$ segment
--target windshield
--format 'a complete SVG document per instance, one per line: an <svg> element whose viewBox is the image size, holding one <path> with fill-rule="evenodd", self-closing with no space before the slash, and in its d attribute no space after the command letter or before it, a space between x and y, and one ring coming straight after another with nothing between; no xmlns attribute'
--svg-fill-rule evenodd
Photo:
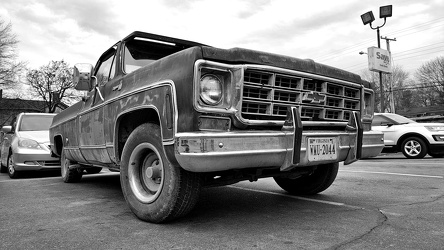
<svg viewBox="0 0 444 250"><path fill-rule="evenodd" d="M52 122L54 116L44 115L23 115L21 121L19 131L40 131L49 130L49 128Z"/></svg>
<svg viewBox="0 0 444 250"><path fill-rule="evenodd" d="M416 122L403 116L395 114L389 113L384 115L386 116L386 117L392 120L396 123L401 124L416 123Z"/></svg>

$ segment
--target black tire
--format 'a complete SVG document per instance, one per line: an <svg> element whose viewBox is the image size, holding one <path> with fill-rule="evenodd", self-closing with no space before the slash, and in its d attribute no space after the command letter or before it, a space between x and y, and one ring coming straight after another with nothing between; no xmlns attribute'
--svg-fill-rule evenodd
<svg viewBox="0 0 444 250"><path fill-rule="evenodd" d="M402 142L401 147L401 151L404 155L406 157L410 159L419 159L424 158L427 153L427 146L425 142L420 138L416 137L408 137Z"/></svg>
<svg viewBox="0 0 444 250"><path fill-rule="evenodd" d="M281 177L274 177L277 184L283 189L288 192L292 194L299 195L311 195L319 193L327 189L334 181L338 173L339 163L331 163L317 166L313 173L299 177L300 178L293 179Z"/></svg>
<svg viewBox="0 0 444 250"><path fill-rule="evenodd" d="M76 164L76 163L66 158L66 156L64 150L62 150L61 157L61 174L62 178L65 183L71 183L78 182L81 180L82 176L82 170L79 168L71 168L70 170L69 166Z"/></svg>
<svg viewBox="0 0 444 250"><path fill-rule="evenodd" d="M89 174L97 174L97 173L101 172L102 168L103 167L87 167L89 168L85 168L85 171Z"/></svg>
<svg viewBox="0 0 444 250"><path fill-rule="evenodd" d="M11 179L14 179L19 178L19 172L15 170L14 166L14 162L13 155L11 152L8 156L7 165L8 174Z"/></svg>
<svg viewBox="0 0 444 250"><path fill-rule="evenodd" d="M122 155L120 179L123 194L130 208L137 217L142 220L155 223L160 223L172 220L185 215L191 211L197 202L201 187L201 178L199 174L186 171L180 167L169 162L165 154L162 142L160 129L158 125L147 123L139 126L130 135L125 144Z"/></svg>

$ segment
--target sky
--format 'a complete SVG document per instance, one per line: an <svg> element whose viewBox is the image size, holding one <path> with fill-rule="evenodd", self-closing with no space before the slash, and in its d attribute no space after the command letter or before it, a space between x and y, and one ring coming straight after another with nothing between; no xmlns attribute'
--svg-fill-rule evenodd
<svg viewBox="0 0 444 250"><path fill-rule="evenodd" d="M64 60L72 66L77 63L89 63L94 65L101 54L118 41L134 31L141 31L193 41L225 49L236 47L246 48L291 56L303 59L312 59L318 62L360 74L364 70L368 68L367 55L359 55L360 51L366 52L368 47L377 46L377 32L368 25L364 26L360 16L371 10L376 18L372 27L382 26L385 20L379 18L379 6L393 5L393 15L387 19L385 25L379 29L381 36L397 40L389 42L394 65L399 66L412 75L423 64L440 56L444 56L444 0L397 0L385 1L341 0L337 1L325 0L218 0L151 0L147 1L125 0L0 0L0 18L7 23L11 22L13 31L19 40L18 50L19 60L27 62L29 68L36 69L47 64L53 60ZM386 40L380 39L381 48L386 49Z"/></svg>

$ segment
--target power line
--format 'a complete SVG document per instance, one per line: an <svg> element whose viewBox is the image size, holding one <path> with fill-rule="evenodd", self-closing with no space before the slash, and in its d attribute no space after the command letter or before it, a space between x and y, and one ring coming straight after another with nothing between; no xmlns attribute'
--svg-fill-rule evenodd
<svg viewBox="0 0 444 250"><path fill-rule="evenodd" d="M413 30L417 28L420 28L424 26L427 26L432 23L438 23L442 21L444 21L444 17L440 17L442 18L435 19L427 22L412 26L399 30L395 31L392 32L387 34L388 35L393 36L399 33L405 32L406 31ZM441 21L438 21L439 20Z"/></svg>
<svg viewBox="0 0 444 250"><path fill-rule="evenodd" d="M322 61L322 62L337 58L338 54L342 54L349 50L354 49L353 50L363 45L371 42L373 40L368 40L361 42L345 48L337 50L329 54L324 55L314 59L317 61ZM424 26L427 26L432 23L438 23L444 21L444 17L440 17L442 18L435 19L421 24L416 25L403 29L388 33L388 35L400 34L401 33L418 28L420 28ZM419 31L417 31L410 33L402 35L399 36L404 36L416 33L422 32L426 30L439 27L444 25L444 23L439 25L431 26L428 28L423 28Z"/></svg>

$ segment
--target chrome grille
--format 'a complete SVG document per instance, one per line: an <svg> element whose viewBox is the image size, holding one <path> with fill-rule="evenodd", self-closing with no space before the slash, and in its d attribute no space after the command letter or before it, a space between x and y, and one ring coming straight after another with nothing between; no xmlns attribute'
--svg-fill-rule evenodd
<svg viewBox="0 0 444 250"><path fill-rule="evenodd" d="M339 83L331 82L322 79L308 78L304 76L292 75L288 75L272 72L268 72L256 70L246 70L244 74L244 80L241 118L248 120L285 120L288 107L297 106L303 120L320 121L347 121L350 117L351 111L359 111L361 91L360 86L353 86L353 84L345 85Z"/></svg>

